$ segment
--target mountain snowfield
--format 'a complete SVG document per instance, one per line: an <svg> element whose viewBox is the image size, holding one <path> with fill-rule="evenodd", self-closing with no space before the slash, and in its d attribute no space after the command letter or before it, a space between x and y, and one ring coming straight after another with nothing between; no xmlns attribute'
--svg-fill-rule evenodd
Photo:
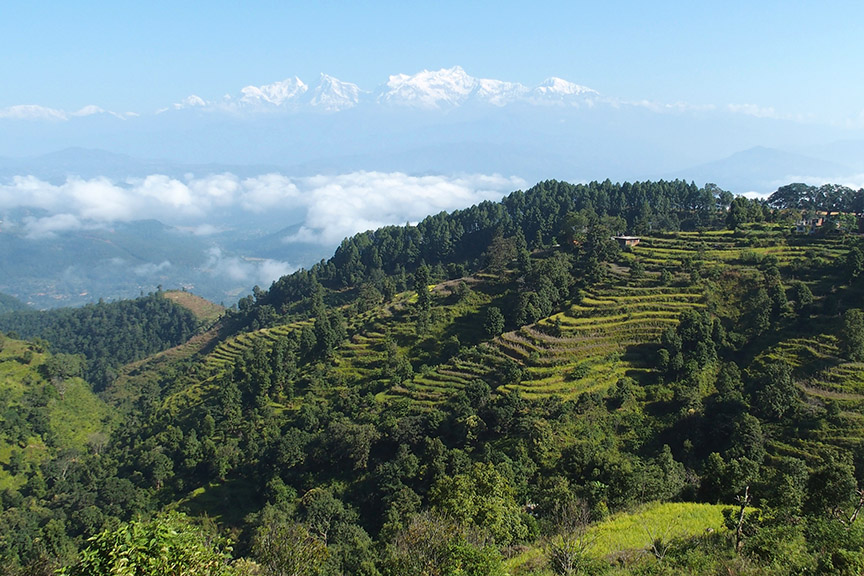
<svg viewBox="0 0 864 576"><path fill-rule="evenodd" d="M239 98L229 96L209 103L195 94L169 108L177 110L190 107L239 110L270 109L302 110L311 108L327 112L337 112L365 104L427 109L446 109L471 104L484 104L500 107L519 102L536 105L557 104L577 106L599 96L598 91L558 78L550 78L533 88L520 83L472 77L460 66L434 71L424 70L413 75L403 74L391 75L388 80L375 91L367 91L352 83L343 81L323 73L312 87L295 77L265 85L243 87Z"/></svg>

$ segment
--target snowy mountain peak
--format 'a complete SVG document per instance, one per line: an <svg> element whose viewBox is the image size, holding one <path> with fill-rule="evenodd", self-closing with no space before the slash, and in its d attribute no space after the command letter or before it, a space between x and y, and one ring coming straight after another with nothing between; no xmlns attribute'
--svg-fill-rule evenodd
<svg viewBox="0 0 864 576"><path fill-rule="evenodd" d="M536 105L571 105L578 106L588 98L599 95L595 90L555 77L550 78L533 88L520 83L472 77L460 65L433 71L425 70L412 75L402 74L392 75L377 91L377 99L368 98L369 92L363 90L357 85L322 73L317 82L310 87L297 77L261 86L246 86L238 99L227 96L220 101L208 101L193 95L171 107L176 110L195 108L229 111L282 109L293 112L311 109L327 112L336 112L367 104L424 109L450 109L465 105L488 105L501 107L516 103Z"/></svg>
<svg viewBox="0 0 864 576"><path fill-rule="evenodd" d="M388 82L381 89L378 99L380 103L402 106L434 109L459 106L469 102L476 102L499 106L521 101L533 103L558 102L567 102L574 99L598 94L595 90L554 77L548 79L532 90L523 84L491 79L481 79L470 76L459 65L451 68L434 71L425 70L413 75L401 74L390 76Z"/></svg>
<svg viewBox="0 0 864 576"><path fill-rule="evenodd" d="M355 84L341 81L329 75L322 73L314 90L310 101L311 105L327 111L333 112L354 107L359 103L362 90Z"/></svg>
<svg viewBox="0 0 864 576"><path fill-rule="evenodd" d="M414 75L399 74L390 76L379 97L379 102L404 106L414 106L428 108L439 108L443 105L458 105L465 101L476 88L479 81L468 75L459 65L452 68L435 71L424 70Z"/></svg>
<svg viewBox="0 0 864 576"><path fill-rule="evenodd" d="M307 92L308 86L295 76L294 78L290 78L282 81L258 87L254 86L247 86L241 90L242 95L240 102L247 104L260 104L267 103L279 106L296 99Z"/></svg>
<svg viewBox="0 0 864 576"><path fill-rule="evenodd" d="M518 100L522 98L529 93L529 88L520 83L514 83L491 79L479 79L477 88L475 92L475 97L496 106L502 106Z"/></svg>
<svg viewBox="0 0 864 576"><path fill-rule="evenodd" d="M560 97L567 96L598 95L598 92L590 88L572 83L557 77L550 77L544 81L534 89L535 94L546 96L556 96Z"/></svg>

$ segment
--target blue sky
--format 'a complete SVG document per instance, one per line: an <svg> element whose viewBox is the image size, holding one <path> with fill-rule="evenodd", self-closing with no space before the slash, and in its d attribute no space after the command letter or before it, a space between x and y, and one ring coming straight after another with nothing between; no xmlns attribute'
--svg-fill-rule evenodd
<svg viewBox="0 0 864 576"><path fill-rule="evenodd" d="M634 1L586 2L399 2L381 1L237 2L117 1L57 2L12 0L0 8L0 106L34 104L70 110L93 104L112 110L147 113L192 94L214 99L250 84L259 85L297 75L308 82L325 72L370 90L387 80L387 75L461 65L470 75L535 84L552 75L594 88L607 96L698 105L744 104L773 109L777 114L822 123L863 123L860 24L864 19L864 2L656 2Z"/></svg>

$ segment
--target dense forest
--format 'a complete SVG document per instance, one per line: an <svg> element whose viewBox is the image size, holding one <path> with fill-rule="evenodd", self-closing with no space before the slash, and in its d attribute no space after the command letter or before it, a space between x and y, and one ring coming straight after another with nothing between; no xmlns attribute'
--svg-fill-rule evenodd
<svg viewBox="0 0 864 576"><path fill-rule="evenodd" d="M864 566L864 379L864 253L857 233L862 191L790 184L764 201L736 197L716 186L671 182L569 184L549 180L497 202L428 217L415 226L388 227L347 238L330 259L256 290L212 327L189 340L194 324L154 295L123 306L142 306L141 317L119 312L108 331L108 304L85 308L82 316L5 336L0 353L0 570L7 574L242 574L281 575L860 574ZM92 413L91 426L63 440L69 412ZM98 398L80 380L101 362L117 368L111 378L91 381ZM132 345L116 340L137 323L152 322ZM132 360L180 341L183 346L125 367Z"/></svg>
<svg viewBox="0 0 864 576"><path fill-rule="evenodd" d="M118 367L184 342L194 333L197 327L197 320L192 312L163 297L161 293L154 293L137 299L88 305L80 308L66 308L47 311L18 311L0 315L0 329L24 338L42 340L54 351L70 354L81 354L87 359L86 378L97 390L102 390L111 382Z"/></svg>

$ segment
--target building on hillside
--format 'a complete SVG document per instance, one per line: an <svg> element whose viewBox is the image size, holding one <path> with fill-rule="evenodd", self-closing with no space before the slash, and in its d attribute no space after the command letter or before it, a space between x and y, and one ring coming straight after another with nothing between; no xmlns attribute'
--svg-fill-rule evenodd
<svg viewBox="0 0 864 576"><path fill-rule="evenodd" d="M613 236L612 238L618 242L621 248L637 246L641 242L641 237L631 236Z"/></svg>
<svg viewBox="0 0 864 576"><path fill-rule="evenodd" d="M808 219L804 219L797 222L795 230L796 233L813 233L824 225L825 221L824 217L819 216L819 217Z"/></svg>

